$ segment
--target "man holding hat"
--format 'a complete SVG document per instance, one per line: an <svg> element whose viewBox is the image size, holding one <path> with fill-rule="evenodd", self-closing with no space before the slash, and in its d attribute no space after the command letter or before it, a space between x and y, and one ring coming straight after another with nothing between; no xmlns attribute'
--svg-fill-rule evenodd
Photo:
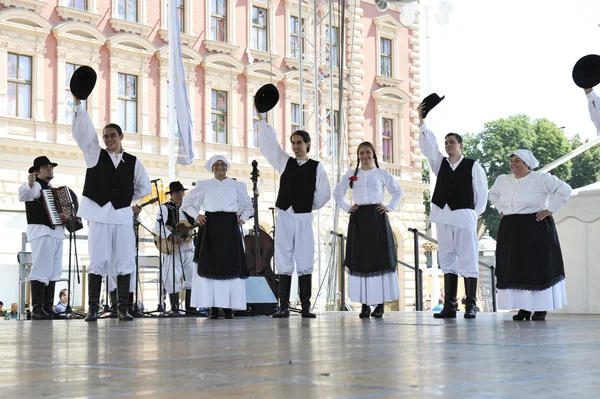
<svg viewBox="0 0 600 399"><path fill-rule="evenodd" d="M30 284L33 309L32 310L32 320L41 320L55 318L62 318L53 311L53 306L56 281L60 280L62 272L63 244L65 233L63 226L54 226L51 222L45 207L41 190L51 188L50 182L54 176L53 172L57 164L52 162L45 156L40 156L35 159L29 170L28 181L19 187L19 200L25 202L26 214L28 225L26 233L31 246L32 262L33 266L27 279ZM71 196L75 204L77 204L77 196L71 190Z"/></svg>
<svg viewBox="0 0 600 399"><path fill-rule="evenodd" d="M439 151L436 137L426 126L424 120L427 114L441 99L424 101L418 107L420 126L419 144L422 152L431 166L431 172L438 176L431 202L430 220L438 225L439 262L444 275L445 301L443 311L434 314L434 318L456 318L456 300L459 273L464 277L466 297L465 318L476 318L476 297L479 272L478 257L478 240L476 229L478 216L484 212L487 204L487 180L485 172L479 163L462 155L463 144L461 135L450 133L445 136L446 157Z"/></svg>
<svg viewBox="0 0 600 399"><path fill-rule="evenodd" d="M176 313L179 309L179 293L182 289L181 282L183 276L183 287L186 291L185 299L186 309L191 314L196 313L196 309L192 308L190 304L192 287L194 247L192 240L184 243L184 239L176 234L172 234L176 229L177 224L181 221L186 221L193 226L195 222L194 218L183 211L182 205L186 189L179 181L174 181L169 184L169 191L165 193L170 195L170 200L162 205L157 214L154 229L155 234L160 235L163 241L167 241L171 249L169 253L163 256L163 270L162 275L165 288L169 295L171 306L171 310Z"/></svg>
<svg viewBox="0 0 600 399"><path fill-rule="evenodd" d="M89 224L88 240L90 259L88 269L88 295L89 309L85 320L95 322L98 316L99 300L103 276L107 276L112 268L117 275L118 320L134 320L128 311L131 272L135 271L135 239L133 227L133 217L141 211L141 207L131 206L132 202L151 194L151 185L147 172L139 160L135 156L123 151L121 144L124 136L120 126L112 123L105 126L102 132L105 148L101 148L94 126L85 110L81 105L81 99L86 99L91 90L88 77L92 74L95 83L95 73L81 67L74 74L71 81L75 110L72 125L73 136L83 153L87 168L82 201L77 215L88 220ZM77 86L73 82L80 82L83 86Z"/></svg>
<svg viewBox="0 0 600 399"><path fill-rule="evenodd" d="M273 315L274 318L289 318L289 304L292 275L295 268L298 275L302 317L307 318L316 318L315 314L311 312L312 274L314 267L314 236L312 224L313 218L312 211L322 208L331 198L331 189L324 166L321 162L310 159L307 154L310 150L311 140L309 133L303 130L298 130L292 133L290 139L295 158L290 157L280 146L275 129L264 120L260 115L261 120L257 122L258 142L261 153L280 174L280 186L276 202L278 213L275 234L275 262L279 275L279 307ZM257 94L256 106L259 114L266 111L258 101L263 97Z"/></svg>

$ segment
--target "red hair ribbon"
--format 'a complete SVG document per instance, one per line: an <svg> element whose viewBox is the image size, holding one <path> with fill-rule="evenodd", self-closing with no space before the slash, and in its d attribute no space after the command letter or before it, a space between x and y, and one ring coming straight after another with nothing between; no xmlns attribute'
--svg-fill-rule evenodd
<svg viewBox="0 0 600 399"><path fill-rule="evenodd" d="M352 176L347 180L353 181L357 181L358 179L358 177L356 176Z"/></svg>

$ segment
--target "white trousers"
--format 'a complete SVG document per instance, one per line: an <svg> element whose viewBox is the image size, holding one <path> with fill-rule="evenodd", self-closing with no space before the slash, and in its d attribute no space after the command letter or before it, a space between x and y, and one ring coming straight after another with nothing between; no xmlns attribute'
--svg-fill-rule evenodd
<svg viewBox="0 0 600 399"><path fill-rule="evenodd" d="M88 274L95 274L103 276L114 275L124 275L133 273L135 270L135 238L132 224L120 225L100 223L89 221L88 246L90 261L87 271Z"/></svg>
<svg viewBox="0 0 600 399"><path fill-rule="evenodd" d="M62 272L63 244L64 240L47 235L36 238L30 242L32 257L32 268L28 276L27 281L36 280L48 285L49 281L57 281L61 278Z"/></svg>
<svg viewBox="0 0 600 399"><path fill-rule="evenodd" d="M163 257L163 280L166 291L170 294L176 293L184 289L192 289L192 279L195 272L194 267L197 265L193 262L194 250L184 250L180 251L176 250L171 254L165 255ZM173 277L175 277L175 288L173 291ZM181 281L185 274L185 278L182 286ZM175 266L175 274L173 274L173 263Z"/></svg>
<svg viewBox="0 0 600 399"><path fill-rule="evenodd" d="M109 275L108 275L106 280L108 284L108 288L109 292L110 292L114 291L117 287L117 275L111 263L111 265ZM134 269L130 276L130 281L129 292L131 293L135 293L135 289L137 281L137 275L136 277L135 267Z"/></svg>
<svg viewBox="0 0 600 399"><path fill-rule="evenodd" d="M479 278L478 255L478 239L475 231L459 228L441 223L437 223L438 231L438 249L440 266L444 274L450 273L460 275L467 278Z"/></svg>
<svg viewBox="0 0 600 399"><path fill-rule="evenodd" d="M298 276L312 274L314 267L314 235L312 225L304 223L283 211L279 211L277 217L275 233L275 265L278 273L286 275L292 275L295 267Z"/></svg>

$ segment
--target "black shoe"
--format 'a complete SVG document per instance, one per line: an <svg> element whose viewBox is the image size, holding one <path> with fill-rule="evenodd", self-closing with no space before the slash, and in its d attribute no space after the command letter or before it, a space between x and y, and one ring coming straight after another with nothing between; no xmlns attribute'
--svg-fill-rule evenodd
<svg viewBox="0 0 600 399"><path fill-rule="evenodd" d="M210 309L209 316L210 319L218 319L219 317L219 308L215 307L211 307Z"/></svg>
<svg viewBox="0 0 600 399"><path fill-rule="evenodd" d="M289 307L289 303L282 303L276 310L272 316L274 318L289 318L290 314Z"/></svg>
<svg viewBox="0 0 600 399"><path fill-rule="evenodd" d="M32 309L31 316L32 320L49 320L53 317L47 313L44 309L44 302L46 285L42 282L37 280L30 280L30 286L32 302Z"/></svg>
<svg viewBox="0 0 600 399"><path fill-rule="evenodd" d="M456 318L456 305L452 304L448 306L447 307L445 303L443 310L438 313L436 313L432 316L435 318Z"/></svg>
<svg viewBox="0 0 600 399"><path fill-rule="evenodd" d="M38 309L40 310L33 310L31 314L31 319L34 320L51 320L53 317L47 313L45 312L43 308Z"/></svg>
<svg viewBox="0 0 600 399"><path fill-rule="evenodd" d="M315 314L311 312L311 305L310 300L312 292L312 274L303 275L298 277L299 283L299 294L302 306L302 311L301 316L304 318L316 318Z"/></svg>
<svg viewBox="0 0 600 399"><path fill-rule="evenodd" d="M544 321L547 314L547 312L545 311L537 311L535 312L534 312L531 318L531 320L536 321Z"/></svg>
<svg viewBox="0 0 600 399"><path fill-rule="evenodd" d="M448 274L444 274L444 287L445 297L444 306L441 312L433 314L433 318L456 318L457 306L456 296L457 292L458 280L458 275L450 273L446 273Z"/></svg>
<svg viewBox="0 0 600 399"><path fill-rule="evenodd" d="M234 317L233 310L229 308L224 308L223 310L224 314L224 318L227 319L233 319Z"/></svg>
<svg viewBox="0 0 600 399"><path fill-rule="evenodd" d="M126 307L120 307L118 313L118 320L121 321L133 321L134 319L128 311L128 308Z"/></svg>
<svg viewBox="0 0 600 399"><path fill-rule="evenodd" d="M133 321L134 319L129 312L129 290L130 280L131 274L125 275L117 275L117 293L118 321Z"/></svg>
<svg viewBox="0 0 600 399"><path fill-rule="evenodd" d="M272 316L274 318L289 318L290 313L289 308L289 298L291 287L291 276L280 274L279 277L279 300L280 306L276 310Z"/></svg>
<svg viewBox="0 0 600 399"><path fill-rule="evenodd" d="M98 309L99 308L90 306L90 307L88 310L88 312L85 318L85 322L96 322L98 318Z"/></svg>
<svg viewBox="0 0 600 399"><path fill-rule="evenodd" d="M382 317L384 313L384 305L382 304L380 304L376 306L375 310L371 313L371 317L376 318L382 318Z"/></svg>
<svg viewBox="0 0 600 399"><path fill-rule="evenodd" d="M515 315L513 315L513 320L516 321L530 320L531 314L531 312L529 311L524 310L520 309L518 313Z"/></svg>
<svg viewBox="0 0 600 399"><path fill-rule="evenodd" d="M360 311L359 318L361 319L365 318L369 318L370 316L371 311L370 306L366 305L367 304L362 304L361 313Z"/></svg>
<svg viewBox="0 0 600 399"><path fill-rule="evenodd" d="M179 293L172 293L174 294L169 294L169 297L171 305L171 312L176 313L180 312L179 311Z"/></svg>
<svg viewBox="0 0 600 399"><path fill-rule="evenodd" d="M476 298L477 286L478 278L464 278L464 282L466 294L466 298L465 311L464 318L469 319L476 318Z"/></svg>
<svg viewBox="0 0 600 399"><path fill-rule="evenodd" d="M96 322L98 318L100 292L102 283L102 276L94 274L88 274L88 312L85 319L86 322Z"/></svg>

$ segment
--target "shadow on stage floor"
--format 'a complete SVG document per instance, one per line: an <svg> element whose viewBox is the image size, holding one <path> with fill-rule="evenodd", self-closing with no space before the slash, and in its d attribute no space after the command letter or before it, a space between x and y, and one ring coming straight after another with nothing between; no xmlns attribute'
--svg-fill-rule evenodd
<svg viewBox="0 0 600 399"><path fill-rule="evenodd" d="M381 319L359 320L357 313L325 313L310 321L294 315L288 320L263 317L210 320L205 318L137 319L132 322L101 320L94 324L80 320L3 322L0 329L2 343L0 395L7 398L41 397L52 398L78 397L107 398L142 396L174 399L178 397L235 398L372 398L407 397L474 398L589 398L597 398L600 391L600 316L549 314L545 322L513 322L509 313L480 313L475 320L440 320L432 318L432 313L390 312Z"/></svg>

